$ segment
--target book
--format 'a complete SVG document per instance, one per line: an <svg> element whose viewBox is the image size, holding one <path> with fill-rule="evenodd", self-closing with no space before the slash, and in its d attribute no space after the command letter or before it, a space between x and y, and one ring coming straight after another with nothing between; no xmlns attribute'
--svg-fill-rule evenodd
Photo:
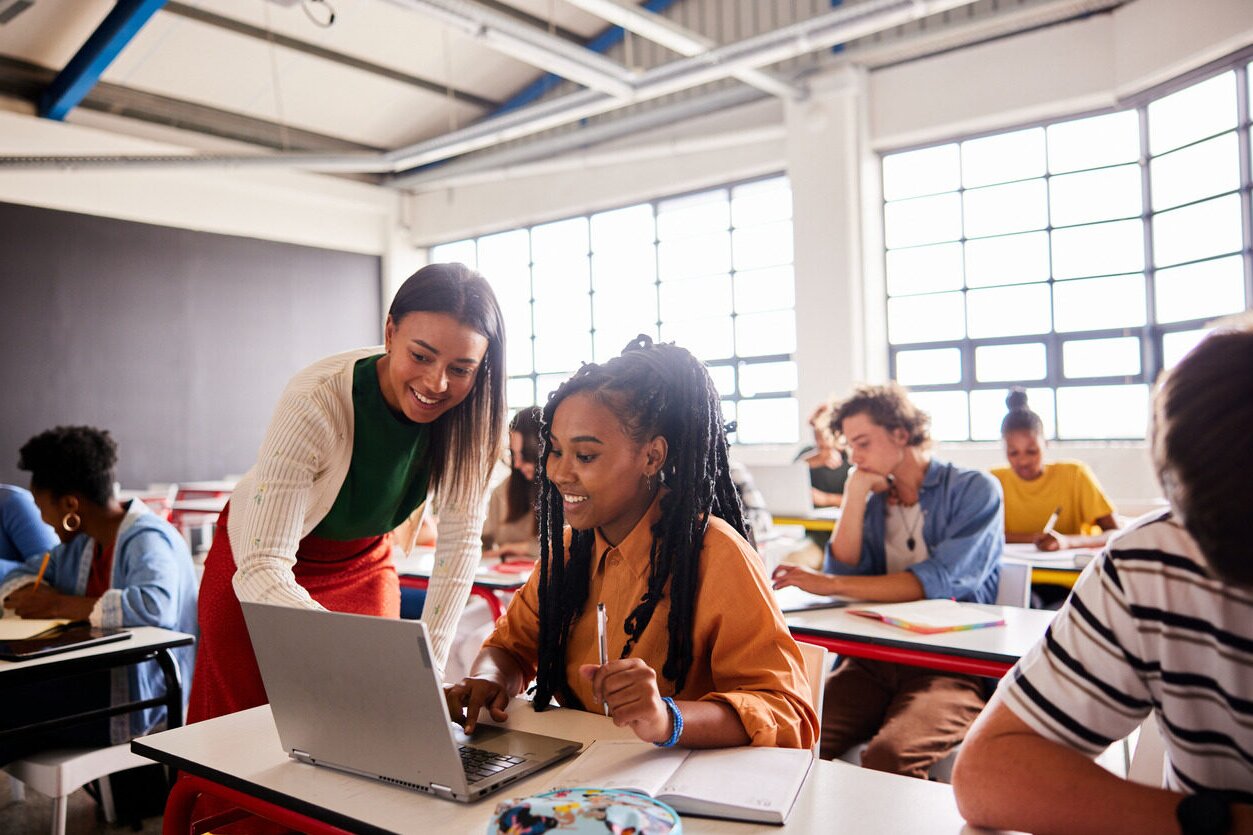
<svg viewBox="0 0 1253 835"><path fill-rule="evenodd" d="M901 603L879 605L846 610L850 614L877 619L891 625L922 634L930 634L1002 626L1006 623L999 615L981 608L956 602L948 599L930 599Z"/></svg>
<svg viewBox="0 0 1253 835"><path fill-rule="evenodd" d="M71 623L70 619L25 619L13 616L6 616L0 619L0 640L23 640L38 637Z"/></svg>
<svg viewBox="0 0 1253 835"><path fill-rule="evenodd" d="M581 787L626 789L646 794L685 814L775 824L785 823L813 763L812 750L754 747L695 750L657 747L647 742L598 740L554 777L553 790Z"/></svg>

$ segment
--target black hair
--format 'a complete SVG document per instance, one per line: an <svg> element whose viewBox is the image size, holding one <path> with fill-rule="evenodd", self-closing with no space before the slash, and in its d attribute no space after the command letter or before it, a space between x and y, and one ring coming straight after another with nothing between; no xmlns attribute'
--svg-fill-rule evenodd
<svg viewBox="0 0 1253 835"><path fill-rule="evenodd" d="M1006 399L1006 404L1008 411L1001 424L1001 434L1002 438L1006 437L1010 432L1025 431L1041 436L1044 434L1044 426L1041 417L1027 406L1028 398L1024 388L1017 386L1011 388Z"/></svg>
<svg viewBox="0 0 1253 835"><path fill-rule="evenodd" d="M837 436L843 435L843 422L856 414L866 414L874 424L890 432L899 429L905 430L908 436L908 446L925 447L930 444L930 417L909 399L907 390L894 381L880 385L858 385L847 399L832 404L830 427Z"/></svg>
<svg viewBox="0 0 1253 835"><path fill-rule="evenodd" d="M648 590L624 621L628 639L621 656L626 658L649 623L659 601L669 594L668 651L661 673L681 692L692 663L692 621L698 584L699 557L710 513L723 519L745 538L748 534L738 494L730 478L727 443L718 393L703 364L686 350L671 344L656 344L642 333L608 363L585 365L553 393L544 409L538 475L541 485L540 517L539 638L535 708L542 711L555 693L566 706L583 707L566 679L567 647L570 629L587 602L595 532L572 530L568 557L564 552L562 499L546 475L553 414L564 400L577 393L589 393L614 411L627 435L639 444L659 435L666 439L669 451L658 475L665 488L658 521L653 525Z"/></svg>
<svg viewBox="0 0 1253 835"><path fill-rule="evenodd" d="M522 461L513 460L506 496L507 500L506 520L512 522L528 514L532 517L532 531L538 531L535 515L539 492L538 477L528 480L519 469L521 462L537 464L539 457L539 440L542 411L537 405L520 410L509 423L509 430L520 434L522 439L521 450Z"/></svg>
<svg viewBox="0 0 1253 835"><path fill-rule="evenodd" d="M444 498L466 506L483 492L500 448L502 430L507 409L505 395L505 333L502 315L491 287L483 276L460 263L442 263L425 266L407 279L398 290L389 309L389 317L396 326L410 312L427 312L448 314L487 339L488 346L471 391L464 401L432 423L428 445L431 461L431 488L447 487Z"/></svg>
<svg viewBox="0 0 1253 835"><path fill-rule="evenodd" d="M106 506L113 496L114 470L117 460L117 446L108 431L86 426L59 426L34 436L23 445L19 452L18 469L31 472L31 489L49 490L55 498L74 493L95 505Z"/></svg>
<svg viewBox="0 0 1253 835"><path fill-rule="evenodd" d="M1214 572L1224 580L1247 589L1253 586L1253 564L1248 547L1253 538L1253 483L1248 474L1253 461L1253 367L1253 316L1244 316L1229 330L1219 329L1210 334L1162 378L1155 396L1152 441L1154 464L1165 493Z"/></svg>

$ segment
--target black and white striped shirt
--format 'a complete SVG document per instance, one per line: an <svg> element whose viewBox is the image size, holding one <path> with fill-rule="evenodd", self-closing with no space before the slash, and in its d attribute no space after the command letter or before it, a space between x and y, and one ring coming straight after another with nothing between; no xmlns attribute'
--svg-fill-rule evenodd
<svg viewBox="0 0 1253 835"><path fill-rule="evenodd" d="M1106 552L1088 567L1042 641L1000 682L1000 698L1022 720L1042 736L1094 756L1138 726L1151 710L1156 712L1167 753L1166 787L1179 791L1219 790L1238 802L1253 803L1253 590L1229 586L1212 574L1188 532L1166 511L1142 518L1112 542Z"/></svg>

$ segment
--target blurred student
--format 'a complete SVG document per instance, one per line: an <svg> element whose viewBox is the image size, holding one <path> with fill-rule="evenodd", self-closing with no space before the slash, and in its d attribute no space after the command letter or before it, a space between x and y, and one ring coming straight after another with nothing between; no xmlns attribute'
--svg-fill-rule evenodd
<svg viewBox="0 0 1253 835"><path fill-rule="evenodd" d="M55 427L31 439L20 450L19 468L31 472L31 493L44 521L54 526L59 538L36 589L43 555L32 556L0 584L0 599L21 617L84 620L98 627L152 626L196 634L197 589L192 560L185 540L168 522L149 511L138 498L122 504L113 494L117 448L109 433L92 427ZM129 702L163 698L166 680L155 660L128 667L90 672L49 682L0 687L0 717L21 716L24 724ZM0 743L0 765L47 747L106 747L149 732L165 719L166 707L160 706L93 720ZM173 649L186 695L192 678L194 647Z"/></svg>
<svg viewBox="0 0 1253 835"><path fill-rule="evenodd" d="M882 602L899 602L937 598L992 604L998 587L1003 522L1000 492L989 474L936 460L929 454L929 417L913 404L902 387L892 384L859 387L831 412L830 428L847 439L854 466L845 488L843 512L830 543L824 573L794 565L781 565L774 573L775 587L797 586L811 593ZM828 760L869 739L860 763L868 768L925 778L930 768L958 744L986 701L982 678L847 656L826 681L820 754Z"/></svg>
<svg viewBox="0 0 1253 835"><path fill-rule="evenodd" d="M20 487L0 483L0 581L29 558L42 555L55 547L60 542L54 529L44 522L30 492Z"/></svg>
<svg viewBox="0 0 1253 835"><path fill-rule="evenodd" d="M813 503L815 507L838 507L842 504L845 485L852 466L847 452L839 442L839 437L830 429L830 419L833 403L825 402L818 406L810 416L808 422L813 432L814 444L803 448L794 460L806 462L810 469L810 478Z"/></svg>
<svg viewBox="0 0 1253 835"><path fill-rule="evenodd" d="M536 406L520 410L511 421L509 427L510 472L508 477L498 485L492 494L482 535L484 557L512 557L539 558L539 541L536 515L539 490L536 474L538 456L541 410Z"/></svg>
<svg viewBox="0 0 1253 835"><path fill-rule="evenodd" d="M1005 506L1005 538L1008 543L1034 543L1039 550L1050 551L1062 548L1101 545L1118 525L1114 508L1090 468L1082 462L1065 460L1046 462L1044 456L1046 444L1042 419L1027 406L1027 393L1019 386L1010 391L1006 401L1008 412L1002 422L1001 433L1009 466L991 470L1002 486Z"/></svg>
<svg viewBox="0 0 1253 835"><path fill-rule="evenodd" d="M554 696L562 706L612 714L615 725L631 728L640 739L664 746L713 747L748 745L805 748L813 745L818 723L809 699L803 659L774 601L760 560L747 541L740 505L727 471L728 452L717 391L703 364L684 349L640 336L607 363L585 365L551 396L545 408L539 472L542 560L483 646L469 676L446 691L451 714L472 731L482 708L501 721L511 700L535 679L534 709L543 710ZM608 663L599 663L597 603L605 603Z"/></svg>
<svg viewBox="0 0 1253 835"><path fill-rule="evenodd" d="M1170 508L1138 519L1087 569L1042 641L1003 679L995 696L970 733L954 770L954 788L961 813L974 825L996 829L1075 833L1183 833L1189 835L1253 832L1253 538L1253 484L1249 477L1253 456L1253 320L1246 316L1241 324L1216 330L1163 377L1156 394L1151 438L1152 460ZM1151 713L1156 716L1166 751L1164 789L1131 783L1094 764L1093 757L1137 727Z"/></svg>

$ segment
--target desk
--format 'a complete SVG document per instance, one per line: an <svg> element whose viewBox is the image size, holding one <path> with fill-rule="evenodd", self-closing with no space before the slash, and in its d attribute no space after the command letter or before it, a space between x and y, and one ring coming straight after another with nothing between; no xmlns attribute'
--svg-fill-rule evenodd
<svg viewBox="0 0 1253 835"><path fill-rule="evenodd" d="M839 654L982 676L999 677L1005 674L1043 635L1056 612L1003 606L979 606L1005 619L1005 626L926 635L912 632L869 618L852 615L842 609L825 609L794 613L786 616L789 629L797 639L821 645Z"/></svg>
<svg viewBox="0 0 1253 835"><path fill-rule="evenodd" d="M23 661L0 661L0 686L13 686L38 681L54 680L83 673L140 663L149 660L157 660L165 676L166 694L163 698L133 702L72 715L51 721L0 730L0 740L72 724L82 720L116 715L155 706L166 705L169 727L179 727L183 720L183 699L181 677L171 649L193 644L193 635L152 627L138 627L130 630L131 638Z"/></svg>
<svg viewBox="0 0 1253 835"><path fill-rule="evenodd" d="M484 558L477 570L471 589L471 595L480 597L487 603L494 622L502 616L503 608L500 597L501 592L515 592L525 584L530 573L504 573L493 570L502 563L496 558ZM434 548L416 548L408 555L401 555L396 550L393 560L402 587L420 589L427 589L433 568Z"/></svg>
<svg viewBox="0 0 1253 835"><path fill-rule="evenodd" d="M772 519L775 525L797 525L803 527L807 532L832 533L839 518L839 508L824 508L815 510L807 514L772 514Z"/></svg>
<svg viewBox="0 0 1253 835"><path fill-rule="evenodd" d="M220 480L181 482L178 485L177 499L229 497L236 485L236 481Z"/></svg>
<svg viewBox="0 0 1253 835"><path fill-rule="evenodd" d="M417 792L291 760L280 747L268 705L132 741L132 751L185 772L169 798L164 833L188 833L192 804L200 792L218 796L304 832L390 832L483 833L498 800L542 792L550 783L558 764L474 804L445 801ZM839 761L816 761L785 827L685 817L682 826L689 835L826 831L842 820L857 833L967 833L948 785L867 770ZM590 743L594 739L635 739L629 730L617 728L607 718L583 711L553 709L537 715L525 702L514 700L508 726Z"/></svg>
<svg viewBox="0 0 1253 835"><path fill-rule="evenodd" d="M1101 548L1073 548L1050 552L1038 550L1032 543L1007 543L1004 547L1003 558L1013 561L1025 563L1031 566L1031 578L1033 583L1062 586L1066 588L1072 588L1086 565L1100 553Z"/></svg>

